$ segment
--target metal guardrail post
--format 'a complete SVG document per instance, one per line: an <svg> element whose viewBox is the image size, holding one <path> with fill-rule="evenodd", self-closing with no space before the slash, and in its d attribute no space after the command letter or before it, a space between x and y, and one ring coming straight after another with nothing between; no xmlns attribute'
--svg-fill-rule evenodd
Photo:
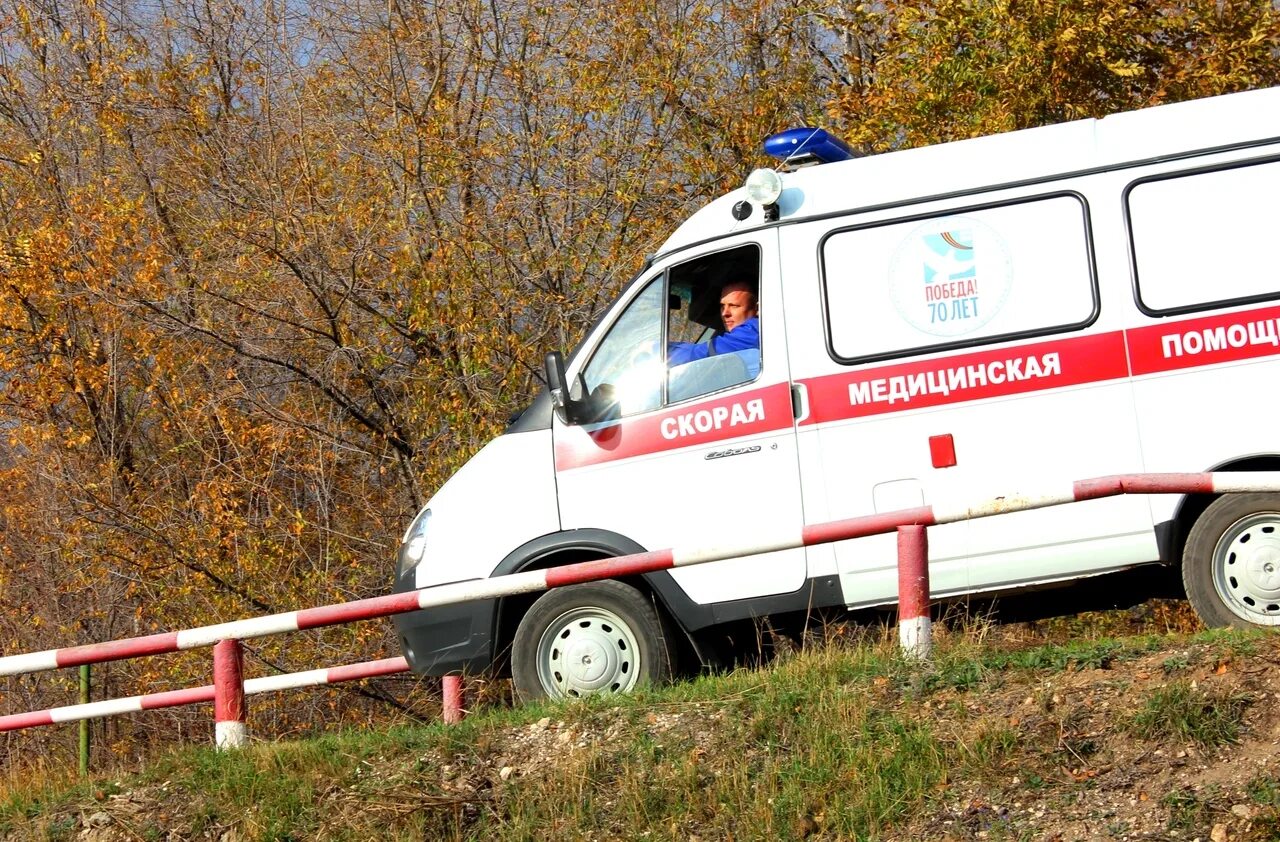
<svg viewBox="0 0 1280 842"><path fill-rule="evenodd" d="M91 749L90 726L88 720L81 720L78 729L78 768L80 776L84 777L88 776ZM91 665L84 664L79 667L79 703L86 705L91 702Z"/></svg>
<svg viewBox="0 0 1280 842"><path fill-rule="evenodd" d="M928 562L928 547L926 527L918 524L897 527L899 594L899 604L898 608L900 645L906 655L923 661L930 659L932 649L929 599L930 593Z"/></svg>
<svg viewBox="0 0 1280 842"><path fill-rule="evenodd" d="M241 643L235 639L224 639L214 645L214 670L215 742L218 750L245 748L248 742L248 732L245 720L246 710L243 676L243 658Z"/></svg>
<svg viewBox="0 0 1280 842"><path fill-rule="evenodd" d="M443 677L442 684L442 719L447 724L457 724L464 718L465 712L463 707L464 695L461 676L451 675Z"/></svg>

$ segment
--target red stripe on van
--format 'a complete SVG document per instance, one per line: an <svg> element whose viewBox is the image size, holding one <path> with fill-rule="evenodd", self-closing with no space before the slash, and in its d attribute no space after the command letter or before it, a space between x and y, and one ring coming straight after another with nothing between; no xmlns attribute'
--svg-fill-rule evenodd
<svg viewBox="0 0 1280 842"><path fill-rule="evenodd" d="M675 406L661 411L634 416L604 425L556 427L555 455L556 469L560 471L693 446L703 446L748 436L753 436L789 428L793 423L789 384L781 383L730 396Z"/></svg>
<svg viewBox="0 0 1280 842"><path fill-rule="evenodd" d="M998 397L1122 378L1128 375L1124 338L1118 331L890 365L865 368L803 381L809 392L812 410L802 424L816 424L853 418Z"/></svg>
<svg viewBox="0 0 1280 842"><path fill-rule="evenodd" d="M1129 330L1127 336L1132 369L1135 376L1280 354L1280 306L1191 319Z"/></svg>
<svg viewBox="0 0 1280 842"><path fill-rule="evenodd" d="M853 368L841 373L800 380L807 388L811 409L801 424L809 425L1060 388L1280 354L1280 305L1259 309L1183 320L1122 331L1060 338L1035 343L880 366ZM594 427L557 427L555 451L556 470L564 470L777 431L792 424L789 386L776 383L742 394L672 408ZM763 417L756 418L744 408L752 401L762 401ZM734 406L742 414L734 424Z"/></svg>

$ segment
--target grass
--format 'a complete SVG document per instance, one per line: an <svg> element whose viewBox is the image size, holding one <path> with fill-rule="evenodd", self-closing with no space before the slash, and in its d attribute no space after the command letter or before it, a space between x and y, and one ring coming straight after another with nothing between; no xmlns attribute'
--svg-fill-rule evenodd
<svg viewBox="0 0 1280 842"><path fill-rule="evenodd" d="M1080 640L1005 652L976 632L942 633L931 669L900 657L889 634L803 651L763 669L711 676L626 697L480 711L455 728L435 725L333 734L309 740L262 744L234 754L198 749L174 750L120 781L80 783L53 774L0 789L0 833L20 839L77 839L82 818L104 809L126 830L121 838L216 838L233 831L244 840L492 839L887 838L940 812L953 781L992 782L1017 779L1023 793L1054 798L1092 785L1083 770L1103 737L1083 730L1084 707L1061 703L1043 687L1063 676L1154 656L1154 673L1168 681L1116 721L1118 730L1145 740L1173 739L1212 747L1237 739L1248 701L1243 695L1207 693L1183 676L1192 667L1259 651L1262 639L1257 633L1215 633L1174 639L1158 636ZM1173 827L1196 827L1208 813L1201 798L1174 791L1162 801ZM1043 723L1034 727L981 706L1008 684L1032 702L1023 714ZM1254 803L1276 807L1280 785L1260 776L1247 791ZM970 819L994 838L1021 838L980 810ZM146 804L134 815L120 805Z"/></svg>
<svg viewBox="0 0 1280 842"><path fill-rule="evenodd" d="M1128 724L1128 731L1145 740L1173 736L1183 742L1192 742L1205 747L1221 745L1237 741L1244 712L1249 703L1248 695L1232 693L1207 693L1183 679L1155 691L1144 703Z"/></svg>
<svg viewBox="0 0 1280 842"><path fill-rule="evenodd" d="M51 769L40 762L22 770L22 774L0 782L0 835L5 835L26 822L39 816L58 812L63 806L84 798L90 794L95 786L92 782L78 780L74 773L64 769ZM99 783L97 789L104 789Z"/></svg>
<svg viewBox="0 0 1280 842"><path fill-rule="evenodd" d="M944 781L948 770L965 750L941 742L926 722L876 704L875 680L900 678L902 666L880 651L799 657L771 671L704 679L673 691L601 711L588 706L579 709L580 721L601 726L601 715L625 723L625 730L635 735L623 752L607 742L587 747L535 787L515 786L505 793L501 824L512 839L547 833L548 801L561 807L550 827L563 827L570 837L625 838L636 827L649 828L656 838L682 838L711 823L726 838L792 838L809 825L841 838L869 838L915 807ZM714 735L697 728L654 730L651 717L695 714L715 723Z"/></svg>

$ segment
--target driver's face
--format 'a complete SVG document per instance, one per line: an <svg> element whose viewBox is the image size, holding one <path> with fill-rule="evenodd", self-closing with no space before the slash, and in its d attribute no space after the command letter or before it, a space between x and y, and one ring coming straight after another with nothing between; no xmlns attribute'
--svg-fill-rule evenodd
<svg viewBox="0 0 1280 842"><path fill-rule="evenodd" d="M747 286L742 284L728 284L722 290L722 296L720 300L721 315L725 330L729 331L742 324L757 314L757 309L755 301Z"/></svg>

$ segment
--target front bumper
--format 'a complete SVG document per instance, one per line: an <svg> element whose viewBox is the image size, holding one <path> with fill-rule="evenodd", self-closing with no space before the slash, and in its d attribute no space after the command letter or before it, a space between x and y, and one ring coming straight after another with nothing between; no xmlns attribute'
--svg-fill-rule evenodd
<svg viewBox="0 0 1280 842"><path fill-rule="evenodd" d="M433 676L442 676L464 672L473 674L487 670L493 659L493 643L495 600L488 599L430 608L393 616L393 620L403 652L413 672ZM411 571L407 576L398 577L393 587L394 592L401 593L417 589Z"/></svg>

